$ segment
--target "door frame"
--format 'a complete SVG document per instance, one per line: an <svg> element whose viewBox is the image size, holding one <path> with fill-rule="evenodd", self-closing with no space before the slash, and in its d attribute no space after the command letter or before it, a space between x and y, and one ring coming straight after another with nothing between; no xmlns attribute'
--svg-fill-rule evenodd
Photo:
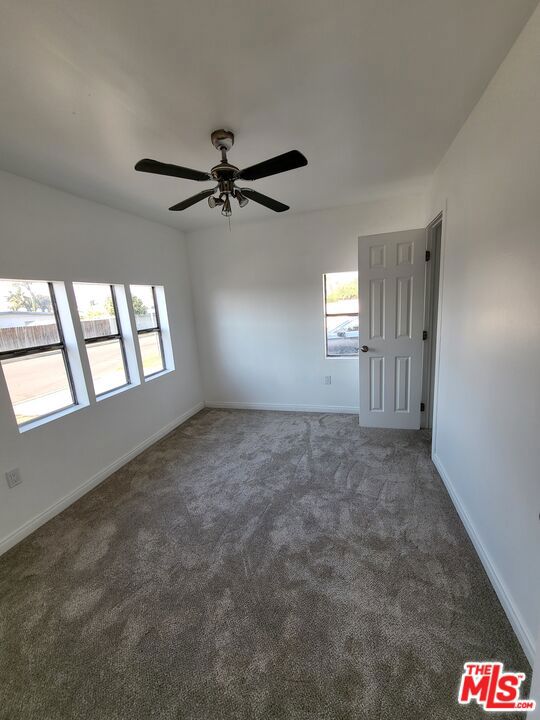
<svg viewBox="0 0 540 720"><path fill-rule="evenodd" d="M434 310L438 305L438 298L439 283L435 287L436 277L436 270L439 270L438 280L440 280L440 262L442 233L442 220L443 216L442 211L430 222L426 229L426 251L424 313L423 328L428 337L424 340L423 355L422 390L421 397L424 408L421 414L421 428L432 428L433 423L434 407L433 398L435 382L435 370L437 347L437 329L438 311L436 318ZM439 240L436 240L436 234L440 227ZM437 289L437 297L434 296ZM430 258L428 262L428 252Z"/></svg>
<svg viewBox="0 0 540 720"><path fill-rule="evenodd" d="M437 319L434 354L432 352L431 366L430 370L433 375L433 381L431 385L433 393L432 415L431 419L432 433L431 453L432 457L436 454L437 432L440 374L440 364L442 340L442 328L444 288L444 270L446 251L446 238L448 214L447 199L445 199L439 211L434 214L432 219L427 226L426 249L430 249L435 229L440 223L441 229L439 251L439 275L437 305ZM432 267L428 261L426 266L426 280L425 291L427 301L428 287L432 291L431 279ZM424 319L424 327L429 330L427 315ZM427 273L431 276L427 278Z"/></svg>

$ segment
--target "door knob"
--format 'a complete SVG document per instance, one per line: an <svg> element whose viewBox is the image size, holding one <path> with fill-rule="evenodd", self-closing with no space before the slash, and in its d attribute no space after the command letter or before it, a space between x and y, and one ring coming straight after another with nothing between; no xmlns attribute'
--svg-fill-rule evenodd
<svg viewBox="0 0 540 720"><path fill-rule="evenodd" d="M361 347L361 351L365 353L369 351L369 349L367 345L364 345Z"/></svg>

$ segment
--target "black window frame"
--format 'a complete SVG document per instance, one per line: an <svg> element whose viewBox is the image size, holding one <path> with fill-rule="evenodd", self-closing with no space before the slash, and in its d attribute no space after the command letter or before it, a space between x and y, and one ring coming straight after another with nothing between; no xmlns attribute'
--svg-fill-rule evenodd
<svg viewBox="0 0 540 720"><path fill-rule="evenodd" d="M131 385L131 381L127 359L121 323L119 315L115 288L113 284L95 282L79 283L79 284L94 285L106 285L110 288L113 307L117 330L116 333L104 335L88 338L84 337L84 329L82 325L82 321L79 315L85 348L89 345L115 340L119 340L126 382L122 384L106 390L100 393L95 394L96 400ZM90 367L94 389L95 392L95 381ZM90 362L87 349L87 357L90 365Z"/></svg>
<svg viewBox="0 0 540 720"><path fill-rule="evenodd" d="M323 309L324 315L324 327L325 349L325 357L333 359L338 358L354 358L359 356L359 347L356 353L350 353L330 354L328 347L328 326L327 319L330 317L348 317L359 318L359 312L347 312L331 313L327 312L327 275L339 274L339 271L323 273L323 301L324 305Z"/></svg>
<svg viewBox="0 0 540 720"><path fill-rule="evenodd" d="M38 281L34 280L28 282L46 282L49 292L58 335L59 339L58 342L24 348L15 349L7 351L0 351L0 367L3 360L6 360L42 354L46 352L54 352L60 350L61 352L69 388L72 399L71 403L22 423L17 423L19 428L27 426L44 419L53 417L71 408L79 405L76 390L74 383L64 336L62 325L55 294L53 282L47 281Z"/></svg>
<svg viewBox="0 0 540 720"><path fill-rule="evenodd" d="M156 319L156 325L149 328L139 329L137 327L136 318L133 306L133 296L131 290L132 286L130 284L130 294L139 344L139 350L141 353L141 360L143 371L143 376L145 380L159 374L167 369L166 365L163 341L162 336L162 330L157 299L156 286L152 285L145 285L151 288L154 305L154 312ZM142 362L142 350L140 345L139 336L144 334L157 333L158 337L160 350L162 361L162 367L160 370L150 373L147 376L144 372L144 365ZM138 285L144 287L144 284Z"/></svg>

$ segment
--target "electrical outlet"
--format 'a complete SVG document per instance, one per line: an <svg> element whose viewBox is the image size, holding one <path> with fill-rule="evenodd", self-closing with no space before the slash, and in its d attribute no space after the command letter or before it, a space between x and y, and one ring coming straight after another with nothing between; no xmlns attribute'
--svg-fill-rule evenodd
<svg viewBox="0 0 540 720"><path fill-rule="evenodd" d="M5 473L6 480L9 488L13 488L22 482L18 467Z"/></svg>
<svg viewBox="0 0 540 720"><path fill-rule="evenodd" d="M324 384L327 385L331 385L331 377L329 374L328 376L324 376Z"/></svg>

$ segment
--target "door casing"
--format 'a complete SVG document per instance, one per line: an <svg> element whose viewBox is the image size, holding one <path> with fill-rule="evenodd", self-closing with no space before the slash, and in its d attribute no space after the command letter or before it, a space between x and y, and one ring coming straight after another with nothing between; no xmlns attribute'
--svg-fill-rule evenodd
<svg viewBox="0 0 540 720"><path fill-rule="evenodd" d="M433 424L434 410L435 371L436 365L438 317L440 278L442 231L443 217L442 212L427 226L426 249L430 258L426 263L425 301L424 306L424 328L427 334L427 338L424 342L423 363L422 400L424 410L421 414L421 427L431 429Z"/></svg>

